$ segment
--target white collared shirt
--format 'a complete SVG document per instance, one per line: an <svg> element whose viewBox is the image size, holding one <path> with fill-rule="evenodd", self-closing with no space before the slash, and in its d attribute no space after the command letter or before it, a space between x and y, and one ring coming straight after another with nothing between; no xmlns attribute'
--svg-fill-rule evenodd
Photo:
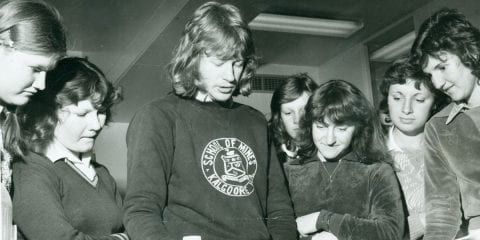
<svg viewBox="0 0 480 240"><path fill-rule="evenodd" d="M53 142L48 146L45 153L46 157L52 161L53 163L60 160L67 159L76 169L74 170L78 170L90 181L96 181L96 171L91 163L92 157L92 152L89 152L81 154L81 160L77 155L73 153L57 140L54 138Z"/></svg>
<svg viewBox="0 0 480 240"><path fill-rule="evenodd" d="M389 130L388 139L387 141L387 145L388 151L394 151L403 152L403 151L397 144L394 139L393 132L393 130L396 128L393 126L391 126Z"/></svg>

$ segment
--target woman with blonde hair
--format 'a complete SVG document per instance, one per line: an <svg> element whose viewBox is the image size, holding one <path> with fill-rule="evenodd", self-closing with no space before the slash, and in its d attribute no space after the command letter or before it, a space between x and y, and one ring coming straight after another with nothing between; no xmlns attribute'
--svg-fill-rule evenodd
<svg viewBox="0 0 480 240"><path fill-rule="evenodd" d="M0 194L1 198L0 205L0 239L8 239L13 238L12 233L11 211L9 194L12 190L11 180L12 176L11 164L13 159L22 156L25 150L21 143L20 132L16 115L16 108L27 103L33 95L45 88L45 77L46 71L52 68L58 59L66 54L66 43L65 30L60 16L55 8L41 1L29 0L12 1L0 2L0 126L0 161L1 165L0 172Z"/></svg>

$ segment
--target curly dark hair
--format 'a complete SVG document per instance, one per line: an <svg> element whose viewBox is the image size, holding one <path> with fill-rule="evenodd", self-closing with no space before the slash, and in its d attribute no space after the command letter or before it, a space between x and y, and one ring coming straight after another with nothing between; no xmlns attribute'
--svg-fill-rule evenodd
<svg viewBox="0 0 480 240"><path fill-rule="evenodd" d="M469 22L464 15L453 9L444 8L438 11L423 22L419 30L418 35L413 44L411 51L412 60L423 69L428 63L428 57L431 56L443 61L441 54L445 51L457 55L465 66L472 70L472 74L480 79L480 31Z"/></svg>
<svg viewBox="0 0 480 240"><path fill-rule="evenodd" d="M316 122L324 123L326 118L336 124L344 124L356 126L350 147L350 150L358 157L360 161L368 164L381 161L391 163L390 159L386 150L384 138L379 121L373 106L359 89L352 84L343 80L331 80L321 85L314 91L305 108L305 114L301 124L303 130L302 147L299 152L299 155L305 158L314 156L317 152L317 148L314 144L312 136L312 125Z"/></svg>
<svg viewBox="0 0 480 240"><path fill-rule="evenodd" d="M449 97L440 91L435 88L430 80L430 77L425 73L416 65L411 62L409 58L404 58L396 61L388 68L384 75L383 80L380 85L380 91L383 97L383 99L388 105L387 101L389 90L391 85L398 84L405 85L408 79L414 81L414 85L416 89L420 89L421 84L434 95L434 102L432 107L430 111L430 116L431 116L439 111L449 103L450 99Z"/></svg>
<svg viewBox="0 0 480 240"><path fill-rule="evenodd" d="M318 86L312 78L305 73L302 73L290 76L289 76L273 93L270 105L271 113L271 117L269 121L269 126L271 133L272 140L278 151L282 144L286 144L288 149L291 149L295 146L292 146L291 138L287 132L283 123L281 119L281 108L282 104L291 102L302 96L303 92L312 93Z"/></svg>
<svg viewBox="0 0 480 240"><path fill-rule="evenodd" d="M53 139L54 135L54 130L58 121L58 112L62 107L80 102L84 100L90 100L92 104L98 111L106 113L106 123L111 120L111 106L121 100L121 94L119 88L114 87L112 83L108 81L102 71L95 65L84 58L79 58L73 57L60 60L57 65L52 71L48 72L46 77L47 85L46 89L33 97L31 101L17 111L25 143L29 150L40 153L44 152Z"/></svg>

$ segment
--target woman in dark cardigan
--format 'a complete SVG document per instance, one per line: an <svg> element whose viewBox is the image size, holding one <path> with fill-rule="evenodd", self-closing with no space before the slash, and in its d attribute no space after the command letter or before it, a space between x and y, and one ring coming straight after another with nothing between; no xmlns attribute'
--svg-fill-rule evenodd
<svg viewBox="0 0 480 240"><path fill-rule="evenodd" d="M312 95L307 103L302 126L305 135L300 154L303 157L286 165L286 173L296 216L298 230L301 236L308 239L366 239L370 240L401 239L404 227L404 218L399 187L393 171L388 160L377 117L372 106L358 88L347 82L340 80L332 80L320 86Z"/></svg>
<svg viewBox="0 0 480 240"><path fill-rule="evenodd" d="M120 100L119 92L105 77L99 68L84 58L64 58L58 62L56 68L47 74L47 88L35 96L32 101L19 110L18 115L26 143L30 152L26 154L24 160L15 162L13 166L15 190L13 200L14 221L26 239L47 240L124 240L128 238L124 231L122 220L122 200L113 178L105 167L95 161L93 149L96 138L110 118L110 108Z"/></svg>

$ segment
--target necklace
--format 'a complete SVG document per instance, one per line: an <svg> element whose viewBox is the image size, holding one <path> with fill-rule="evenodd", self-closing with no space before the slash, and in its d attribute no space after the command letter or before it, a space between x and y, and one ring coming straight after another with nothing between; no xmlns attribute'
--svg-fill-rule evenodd
<svg viewBox="0 0 480 240"><path fill-rule="evenodd" d="M335 175L337 171L337 170L341 164L342 162L342 160L339 160L337 165L335 167L331 174L330 173L327 168L325 164L325 162L321 161L322 165L326 172L329 176L330 183L331 183L333 178Z"/></svg>

